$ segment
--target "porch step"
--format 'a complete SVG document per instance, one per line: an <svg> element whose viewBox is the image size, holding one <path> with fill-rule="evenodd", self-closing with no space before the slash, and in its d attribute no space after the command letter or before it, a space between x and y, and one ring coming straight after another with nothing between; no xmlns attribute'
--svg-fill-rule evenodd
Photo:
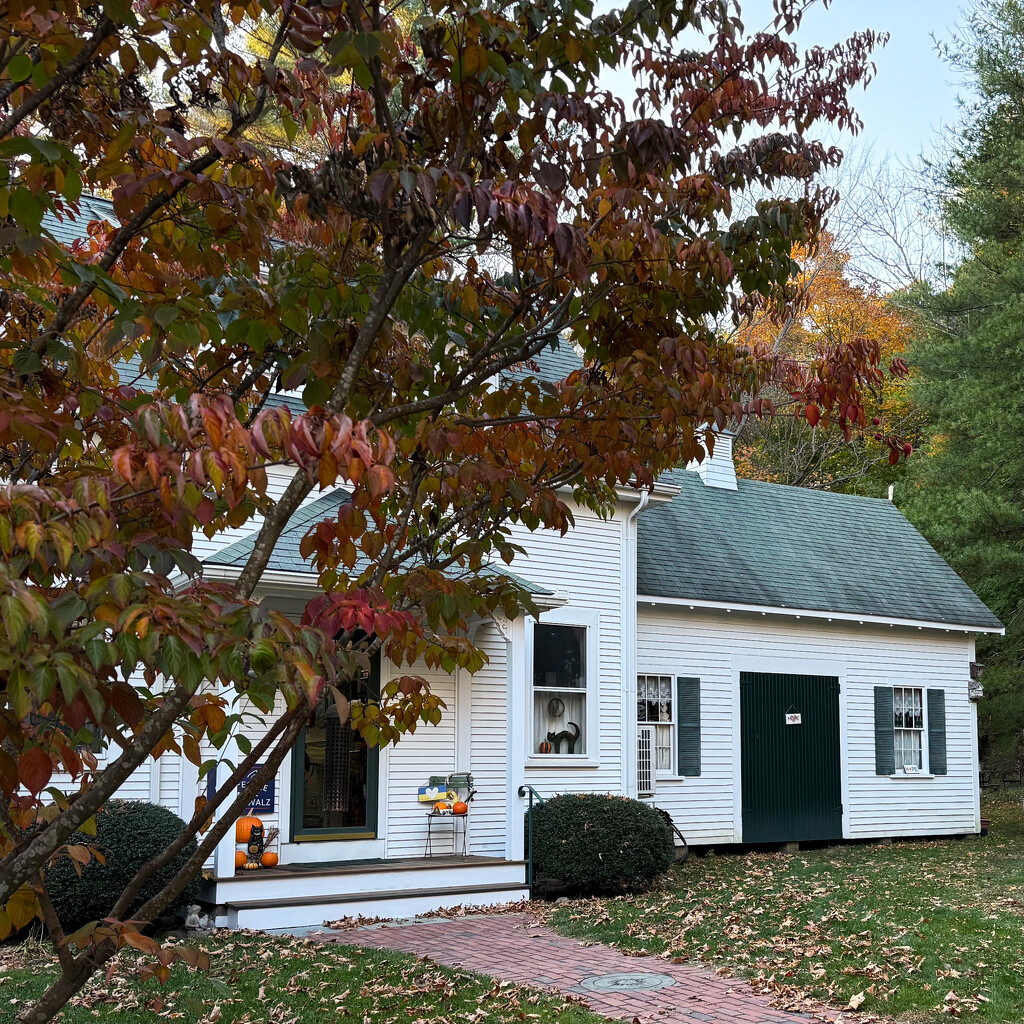
<svg viewBox="0 0 1024 1024"><path fill-rule="evenodd" d="M481 885L499 885L508 888L522 885L525 874L525 862L479 857L447 857L409 858L363 864L284 866L267 871L243 872L233 876L215 878L204 883L201 898L211 903L240 906L256 903L264 906L270 893L277 899L308 902L329 897L348 900L358 896L374 897L382 891L414 891L453 888L462 891ZM406 879L409 886L401 887Z"/></svg>
<svg viewBox="0 0 1024 1024"><path fill-rule="evenodd" d="M430 911L461 906L481 907L529 899L529 889L521 883L493 882L489 883L425 888L418 885L410 888L341 895L325 894L310 896L239 900L233 900L223 905L223 915L218 911L217 924L222 927L286 932L290 930L303 931L322 928L324 921L360 916L368 918L403 918L416 916Z"/></svg>

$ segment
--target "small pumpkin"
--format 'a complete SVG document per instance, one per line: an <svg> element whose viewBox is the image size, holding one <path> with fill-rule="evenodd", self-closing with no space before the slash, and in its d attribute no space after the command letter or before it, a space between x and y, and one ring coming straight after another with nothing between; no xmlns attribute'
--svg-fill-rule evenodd
<svg viewBox="0 0 1024 1024"><path fill-rule="evenodd" d="M276 867L279 861L279 856L276 852L268 851L263 854L260 860L262 867L269 868Z"/></svg>
<svg viewBox="0 0 1024 1024"><path fill-rule="evenodd" d="M255 826L262 827L263 823L260 818L253 816L244 816L237 819L236 824L235 838L236 843L246 844L250 841L252 828Z"/></svg>
<svg viewBox="0 0 1024 1024"><path fill-rule="evenodd" d="M235 852L235 865L236 869L242 868L246 863L248 858L245 852L239 850Z"/></svg>
<svg viewBox="0 0 1024 1024"><path fill-rule="evenodd" d="M449 805L444 801L438 801L433 806L433 812L437 814L445 814L450 813Z"/></svg>
<svg viewBox="0 0 1024 1024"><path fill-rule="evenodd" d="M540 743L538 749L539 753L543 754L547 754L552 752L553 747L551 742L545 740Z"/></svg>
<svg viewBox="0 0 1024 1024"><path fill-rule="evenodd" d="M452 813L455 815L464 815L468 813L468 804L463 801L456 801L452 807Z"/></svg>

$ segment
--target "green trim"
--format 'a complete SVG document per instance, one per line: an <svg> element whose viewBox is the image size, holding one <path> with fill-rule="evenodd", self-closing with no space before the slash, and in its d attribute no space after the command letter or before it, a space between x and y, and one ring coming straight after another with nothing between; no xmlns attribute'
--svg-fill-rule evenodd
<svg viewBox="0 0 1024 1024"><path fill-rule="evenodd" d="M367 747L367 820L365 824L344 828L337 827L311 828L302 828L306 727L302 727L292 752L291 811L291 842L305 842L339 840L362 840L378 838L378 814L380 791L379 787L380 775L379 768L380 750L378 746ZM378 652L372 657L367 693L378 700L380 692L380 656Z"/></svg>
<svg viewBox="0 0 1024 1024"><path fill-rule="evenodd" d="M305 750L305 726L301 731L292 752L291 817L291 842L370 839L377 839L379 792L379 747L369 747L367 753L367 821L365 825L342 828L336 826L321 828L305 828L300 825L302 820Z"/></svg>

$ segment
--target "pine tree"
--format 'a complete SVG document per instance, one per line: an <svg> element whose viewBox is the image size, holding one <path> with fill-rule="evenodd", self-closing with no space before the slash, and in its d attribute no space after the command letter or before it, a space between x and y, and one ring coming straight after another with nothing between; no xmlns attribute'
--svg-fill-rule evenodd
<svg viewBox="0 0 1024 1024"><path fill-rule="evenodd" d="M922 309L931 326L910 350L916 370L915 398L923 405L931 426L927 451L910 465L905 497L907 514L1004 622L1007 635L979 637L978 658L985 666L985 697L979 708L982 758L1024 757L1024 300L1024 76L1024 5L1018 0L979 0L947 54L954 66L966 74L977 99L966 107L944 174L944 217L966 252L946 293L925 298Z"/></svg>

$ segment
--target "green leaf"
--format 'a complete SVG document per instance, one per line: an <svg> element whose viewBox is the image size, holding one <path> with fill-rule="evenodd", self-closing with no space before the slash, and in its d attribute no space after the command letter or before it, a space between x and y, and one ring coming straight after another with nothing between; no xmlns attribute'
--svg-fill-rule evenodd
<svg viewBox="0 0 1024 1024"><path fill-rule="evenodd" d="M42 361L38 354L29 349L20 349L13 355L13 364L15 369L19 374L27 376L36 373L42 369Z"/></svg>
<svg viewBox="0 0 1024 1024"><path fill-rule="evenodd" d="M33 62L30 57L24 54L19 54L10 60L7 66L8 75L11 81L17 83L23 82L31 78L33 70Z"/></svg>

